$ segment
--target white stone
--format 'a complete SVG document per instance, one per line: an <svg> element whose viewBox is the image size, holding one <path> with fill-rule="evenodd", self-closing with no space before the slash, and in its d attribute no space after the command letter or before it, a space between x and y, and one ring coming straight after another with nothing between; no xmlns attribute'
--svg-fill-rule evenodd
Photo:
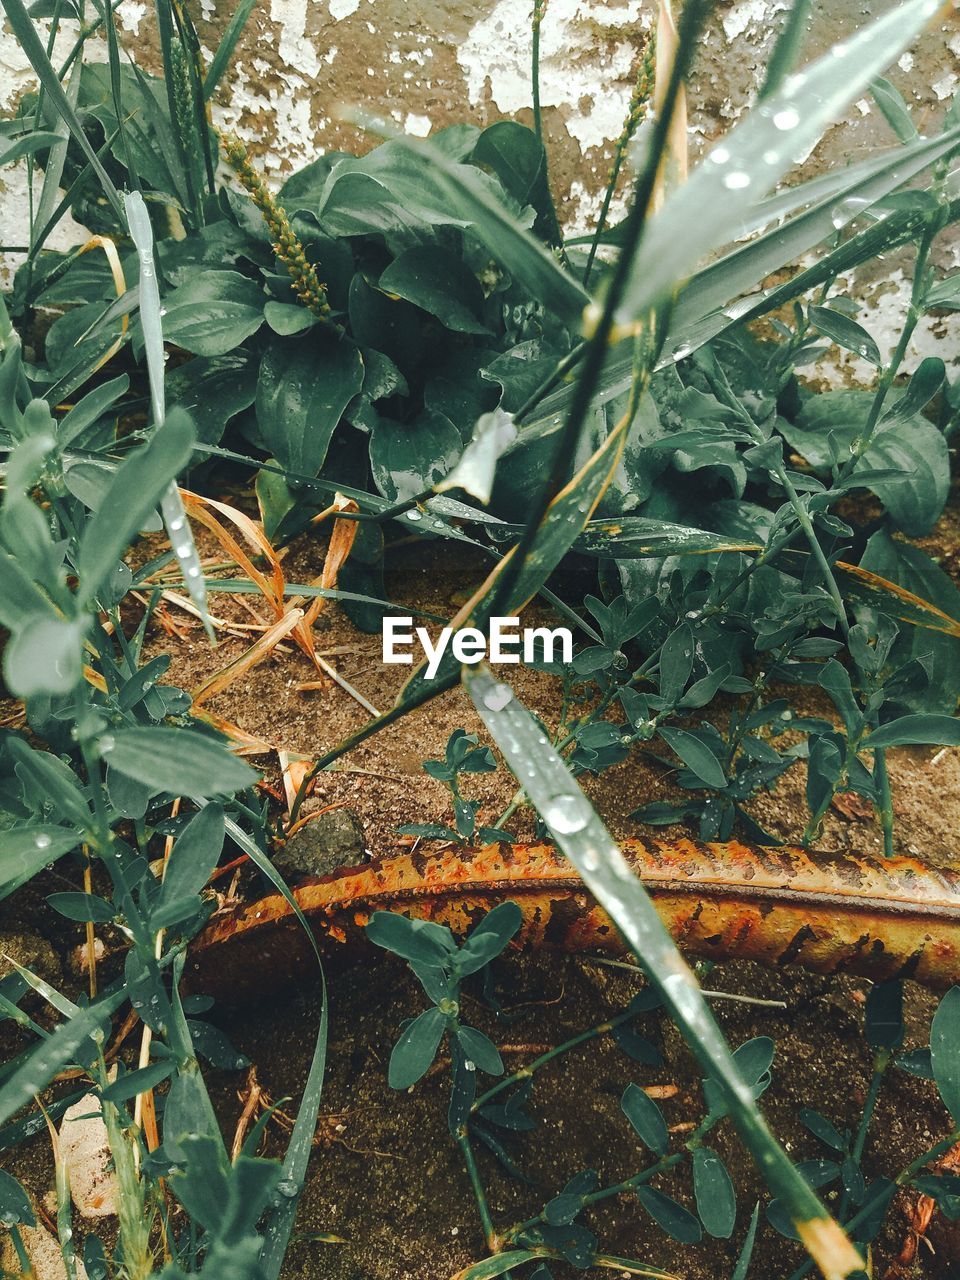
<svg viewBox="0 0 960 1280"><path fill-rule="evenodd" d="M119 1199L119 1186L113 1166L106 1125L103 1120L101 1102L97 1095L90 1092L65 1112L60 1130L60 1145L68 1173L72 1197L77 1210L84 1218L93 1219L116 1215Z"/></svg>

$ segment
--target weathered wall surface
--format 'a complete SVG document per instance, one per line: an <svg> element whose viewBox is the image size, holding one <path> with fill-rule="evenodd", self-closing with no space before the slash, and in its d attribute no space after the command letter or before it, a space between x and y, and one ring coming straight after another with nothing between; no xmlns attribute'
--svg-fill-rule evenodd
<svg viewBox="0 0 960 1280"><path fill-rule="evenodd" d="M530 0L263 0L253 12L215 106L216 119L242 136L275 180L325 149L366 147L372 143L342 119L344 108L359 106L418 136L465 118L482 125L506 115L530 122ZM554 186L566 224L579 230L590 225L598 208L615 139L620 133L635 74L637 52L654 16L653 0L550 0L542 30L541 92ZM715 9L689 89L691 147L695 154L729 129L756 91L789 0L720 0ZM934 131L960 81L960 28L955 19L927 30L889 75L912 104L920 132ZM873 101L861 97L802 167L804 175L847 163L893 140ZM812 56L895 4L897 0L823 0L813 8L806 54ZM157 63L151 6L141 0L123 0L116 6L128 48L147 69ZM890 263L871 286L881 337L898 323L907 284L900 261ZM8 111L31 81L29 69L10 33L0 30L0 112ZM6 244L22 239L26 208L24 171L1 170L0 185ZM189 0L206 47L211 53L235 8L235 0ZM939 330L920 333L917 348L925 351Z"/></svg>

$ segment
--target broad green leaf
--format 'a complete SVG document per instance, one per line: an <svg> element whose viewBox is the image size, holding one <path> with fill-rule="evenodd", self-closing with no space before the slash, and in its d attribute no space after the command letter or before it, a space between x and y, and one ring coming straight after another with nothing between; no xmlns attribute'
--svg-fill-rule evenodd
<svg viewBox="0 0 960 1280"><path fill-rule="evenodd" d="M391 1054L388 1073L390 1088L405 1089L416 1083L431 1066L448 1023L447 1016L435 1007L425 1011L415 1019L403 1030Z"/></svg>
<svg viewBox="0 0 960 1280"><path fill-rule="evenodd" d="M5 897L18 885L29 879L48 864L52 863L77 846L82 838L81 833L58 826L46 825L33 825L24 827L15 827L4 830L0 839L0 896Z"/></svg>
<svg viewBox="0 0 960 1280"><path fill-rule="evenodd" d="M660 735L688 767L707 786L718 789L726 788L727 782L722 766L712 751L698 738L685 730L669 727L662 727L658 730Z"/></svg>
<svg viewBox="0 0 960 1280"><path fill-rule="evenodd" d="M313 328L319 321L319 317L302 305L270 301L265 304L264 311L265 320L273 332L281 336L291 336Z"/></svg>
<svg viewBox="0 0 960 1280"><path fill-rule="evenodd" d="M906 745L924 745L953 746L960 745L960 719L952 716L929 714L916 714L902 717L883 725L869 734L863 741L862 747L875 750Z"/></svg>
<svg viewBox="0 0 960 1280"><path fill-rule="evenodd" d="M14 762L15 771L24 785L28 801L36 808L44 807L46 812L56 812L58 818L68 820L82 830L90 824L90 809L77 776L69 765L51 752L33 749L21 737L11 736L5 745Z"/></svg>
<svg viewBox="0 0 960 1280"><path fill-rule="evenodd" d="M0 1169L0 1219L7 1228L19 1223L31 1226L36 1225L36 1219L28 1196L19 1181L9 1174Z"/></svg>
<svg viewBox="0 0 960 1280"><path fill-rule="evenodd" d="M565 765L550 745L543 746L540 727L514 697L510 687L494 679L487 668L480 666L463 670L463 680L483 721L561 850L572 861L589 891L617 925L693 1051L714 1082L714 1086L774 1194L782 1197L812 1256L840 1277L863 1266L859 1256L772 1136L757 1108L752 1088L742 1076L688 965L682 958L647 893Z"/></svg>
<svg viewBox="0 0 960 1280"><path fill-rule="evenodd" d="M697 1218L678 1202L671 1197L647 1185L640 1185L635 1188L635 1195L642 1206L660 1227L672 1238L682 1243L691 1244L698 1243L702 1237L702 1230Z"/></svg>
<svg viewBox="0 0 960 1280"><path fill-rule="evenodd" d="M441 412L425 409L411 421L402 425L386 418L380 419L371 436L369 448L371 468L375 482L381 493L392 503L409 499L442 482L453 468L462 449L462 439L454 424ZM432 520L427 522L426 528L430 528Z"/></svg>
<svg viewBox="0 0 960 1280"><path fill-rule="evenodd" d="M153 793L166 792L175 795L202 797L228 795L252 785L258 776L248 765L232 753L224 743L185 728L156 726L144 728L121 728L100 738L99 751L111 768L150 786Z"/></svg>
<svg viewBox="0 0 960 1280"><path fill-rule="evenodd" d="M544 147L532 130L514 120L500 120L484 129L477 140L471 156L472 162L494 172L507 192L521 206L532 205L537 214L534 231L541 239L556 245L561 239L554 205L547 178L547 159Z"/></svg>
<svg viewBox="0 0 960 1280"><path fill-rule="evenodd" d="M15 632L4 648L3 659L4 677L11 692L17 697L26 698L43 693L64 695L71 692L79 683L82 673L82 648L87 622L58 618L43 614L20 619Z"/></svg>
<svg viewBox="0 0 960 1280"><path fill-rule="evenodd" d="M935 309L939 308L952 309L960 309L960 272L947 277L933 285L924 296L924 309Z"/></svg>
<svg viewBox="0 0 960 1280"><path fill-rule="evenodd" d="M707 1233L716 1238L730 1238L736 1219L736 1194L729 1174L718 1154L705 1145L694 1149L692 1161L694 1190L698 1214Z"/></svg>
<svg viewBox="0 0 960 1280"><path fill-rule="evenodd" d="M233 350L262 326L265 300L262 288L255 282L237 272L212 269L197 272L188 282L166 295L163 301L164 339L196 355L209 357L222 356Z"/></svg>
<svg viewBox="0 0 960 1280"><path fill-rule="evenodd" d="M254 403L257 389L258 363L251 351L241 348L221 356L209 358L199 357L185 362L166 374L167 399L189 414L194 424L198 441L214 445L220 440L229 421Z"/></svg>
<svg viewBox="0 0 960 1280"><path fill-rule="evenodd" d="M271 341L262 359L256 395L256 408L259 427L267 446L282 466L306 475L315 476L322 467L332 435L347 405L360 390L363 379L363 363L358 348L348 339L337 341L329 335L312 333L301 338Z"/></svg>
<svg viewBox="0 0 960 1280"><path fill-rule="evenodd" d="M909 0L834 46L826 55L784 82L782 88L749 113L708 154L682 187L675 189L650 224L636 256L616 321L627 329L674 289L708 253L737 236L743 212L758 201L816 143L823 131L870 82L897 57L938 9L938 0Z"/></svg>
<svg viewBox="0 0 960 1280"><path fill-rule="evenodd" d="M531 296L537 298L547 310L569 325L577 322L590 297L541 244L493 195L491 185L475 167L450 161L434 144L405 139L397 144L407 149L419 164L424 179L437 189L464 221L471 223L490 251L526 289Z"/></svg>
<svg viewBox="0 0 960 1280"><path fill-rule="evenodd" d="M220 857L225 836L223 808L212 802L199 811L182 830L174 843L159 894L151 913L151 926L155 931L183 918L184 912L197 908L199 894L206 884Z"/></svg>
<svg viewBox="0 0 960 1280"><path fill-rule="evenodd" d="M893 520L907 535L916 536L928 531L943 509L949 489L950 474L948 449L943 434L921 414L914 414L905 419L881 424L874 432L871 443L858 465L867 472L896 471L896 475L864 482L884 504ZM864 391L829 391L808 399L794 425L780 418L777 426L790 445L820 472L828 471L838 458L847 460L867 421L873 399L872 393ZM858 473L854 470L850 480L855 484Z"/></svg>
<svg viewBox="0 0 960 1280"><path fill-rule="evenodd" d="M460 256L434 245L410 248L397 257L381 274L377 287L383 292L403 299L437 317L447 329L467 334L489 334L490 330L482 321L484 298L479 281Z"/></svg>
<svg viewBox="0 0 960 1280"><path fill-rule="evenodd" d="M155 1088L172 1074L176 1069L176 1061L172 1058L166 1058L140 1069L126 1072L105 1088L100 1091L100 1096L103 1101L119 1105L131 1100L139 1094Z"/></svg>
<svg viewBox="0 0 960 1280"><path fill-rule="evenodd" d="M953 986L941 1000L932 1022L930 1036L930 1050L932 1067L938 1090L955 1123L960 1125L960 987Z"/></svg>
<svg viewBox="0 0 960 1280"><path fill-rule="evenodd" d="M193 427L187 415L174 408L148 443L126 458L119 468L103 501L84 529L77 562L79 581L76 598L81 605L90 604L115 572L117 565L136 533L145 525L178 473L189 461L194 441Z"/></svg>
<svg viewBox="0 0 960 1280"><path fill-rule="evenodd" d="M372 942L411 962L441 966L451 961L455 946L449 930L430 921L414 920L391 912L377 911L372 916L367 926L367 935Z"/></svg>
<svg viewBox="0 0 960 1280"><path fill-rule="evenodd" d="M59 914L68 919L80 922L109 923L118 914L111 904L99 896L80 892L62 892L48 895L46 901Z"/></svg>
<svg viewBox="0 0 960 1280"><path fill-rule="evenodd" d="M870 92L881 112L896 135L902 143L911 143L919 137L918 132L907 105L902 96L889 80L879 75L870 85Z"/></svg>
<svg viewBox="0 0 960 1280"><path fill-rule="evenodd" d="M500 1055L494 1043L485 1035L476 1029L468 1027L460 1027L456 1034L466 1059L481 1071L494 1076L501 1075L504 1069Z"/></svg>
<svg viewBox="0 0 960 1280"><path fill-rule="evenodd" d="M882 575L877 581L889 583L885 593L878 586L868 598L860 582L853 589L849 574L841 578L843 593L850 599L913 625L902 628L890 656L892 668L916 658L927 662L930 679L926 688L896 701L897 711L950 713L956 708L960 692L960 611L960 592L950 577L922 550L881 530L870 538L859 567L860 572ZM890 594L901 591L906 600Z"/></svg>
<svg viewBox="0 0 960 1280"><path fill-rule="evenodd" d="M882 357L875 341L863 327L846 315L827 307L810 305L807 310L810 321L819 332L843 348L853 352L879 368L883 362Z"/></svg>
<svg viewBox="0 0 960 1280"><path fill-rule="evenodd" d="M641 1087L631 1082L627 1087L621 1099L621 1108L640 1139L655 1155L662 1156L666 1154L669 1148L669 1136L665 1120L656 1102L646 1094Z"/></svg>
<svg viewBox="0 0 960 1280"><path fill-rule="evenodd" d="M29 616L45 614L52 619L56 619L57 615L49 601L13 557L0 550L0 623L12 631L16 628Z"/></svg>
<svg viewBox="0 0 960 1280"><path fill-rule="evenodd" d="M939 391L944 381L946 372L943 361L938 357L925 357L916 368L903 394L883 411L880 421L884 423L889 421L906 422L915 414L920 413Z"/></svg>

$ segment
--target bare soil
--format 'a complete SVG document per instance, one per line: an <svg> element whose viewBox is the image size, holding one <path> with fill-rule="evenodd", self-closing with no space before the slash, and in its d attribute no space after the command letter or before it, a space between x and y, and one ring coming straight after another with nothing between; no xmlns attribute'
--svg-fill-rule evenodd
<svg viewBox="0 0 960 1280"><path fill-rule="evenodd" d="M386 1085L386 1063L402 1022L425 1008L423 992L398 960L371 951L330 974L331 1041L318 1144L297 1220L300 1234L333 1233L342 1244L305 1238L292 1247L283 1276L296 1280L444 1280L485 1255L470 1185L446 1126L446 1072L438 1070L407 1094L396 1095ZM495 1222L500 1228L529 1216L581 1169L595 1168L604 1182L621 1180L649 1162L620 1113L619 1100L628 1082L676 1086L662 1107L679 1136L702 1115L698 1069L669 1021L651 1013L642 1029L662 1049L663 1066L649 1069L629 1060L608 1036L596 1039L538 1073L530 1108L541 1123L509 1148L530 1183L508 1176L487 1151L478 1154ZM765 1034L777 1041L773 1083L763 1102L772 1125L796 1160L828 1155L797 1120L801 1106L817 1107L841 1129L858 1123L872 1066L862 1033L866 981L730 963L708 975L711 988L786 1002L785 1011L718 1000L715 1013L733 1044ZM368 849L381 856L399 847L396 828L404 822L450 819L444 790L420 768L424 758L440 755L453 728L483 733L465 695L457 689L351 752L338 772L321 774L316 804L345 803L362 818ZM474 987L465 1005L470 1020L501 1045L509 1071L621 1009L638 987L634 976L569 956L523 955L496 964L497 1016ZM365 723L368 714L338 686L299 692L316 674L299 650L289 643L207 705L211 710L280 748L316 756ZM710 1139L729 1161L741 1207L733 1239L680 1247L666 1238L634 1200L616 1200L590 1220L608 1252L646 1260L689 1280L728 1280L755 1200L765 1198L748 1158L725 1125ZM309 981L287 998L220 1015L220 1024L255 1064L259 1085L293 1114L308 1066L320 1013L317 984ZM939 862L952 862L960 808L960 751L928 749L891 753L898 848ZM948 1118L929 1083L895 1071L886 1083L866 1148L866 1172L891 1176L948 1131ZM483 561L438 543L404 548L390 557L389 596L441 615L452 613L487 570ZM390 706L409 669L381 664L379 637L359 634L336 607L328 604L318 624L318 649L379 710ZM640 804L679 796L665 767L639 753L585 786L615 836L637 833L627 815ZM957 1277L960 1255L949 1229L936 1217L911 1269L887 1271L906 1241L913 1200L897 1200L874 1250L874 1276ZM148 654L171 653L170 680L192 689L241 653L250 640L225 636L214 651L186 615L168 609L185 638L153 626ZM64 958L77 934L39 903L42 894L66 885L54 874L4 905L0 934L25 926L44 933ZM797 839L806 815L799 767L752 807L757 819L783 839ZM851 807L830 809L822 847L872 849L882 844L876 824ZM798 1249L763 1224L750 1276L785 1280L803 1259ZM549 725L558 714L558 682L545 674L510 669L519 697ZM7 1162L39 1197L52 1177L47 1140L37 1138ZM226 1134L231 1137L242 1107L245 1073L210 1072L210 1081ZM483 801L482 821L494 822L515 791L504 769L471 780L470 793ZM306 582L321 572L325 537L299 539L284 564L289 581ZM909 983L910 1046L924 1044L936 997ZM265 623L273 621L261 600L216 595L211 606L221 616L250 623L251 604ZM957 574L957 512L951 508L929 546ZM655 1184L684 1201L690 1201L689 1169ZM254 759L274 787L280 783L277 756ZM275 1126L268 1131L264 1152L280 1155L286 1136ZM522 809L510 826L520 839L532 831L532 817ZM262 892L262 882L245 873L240 893ZM9 1022L0 1028L0 1052L14 1046ZM551 1263L557 1280L576 1273ZM204 553L223 558L208 541ZM808 696L809 709L828 710Z"/></svg>

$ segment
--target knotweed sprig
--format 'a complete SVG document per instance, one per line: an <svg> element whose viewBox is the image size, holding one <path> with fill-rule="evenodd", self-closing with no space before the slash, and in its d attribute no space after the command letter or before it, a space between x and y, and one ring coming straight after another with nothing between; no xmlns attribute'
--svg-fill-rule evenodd
<svg viewBox="0 0 960 1280"><path fill-rule="evenodd" d="M322 321L340 333L342 328L331 319L331 309L324 284L320 281L315 268L308 260L302 245L295 234L285 211L268 189L261 176L251 163L244 143L236 135L220 133L225 156L245 189L264 218L271 235L276 256L284 265L292 280L292 287L299 300Z"/></svg>

